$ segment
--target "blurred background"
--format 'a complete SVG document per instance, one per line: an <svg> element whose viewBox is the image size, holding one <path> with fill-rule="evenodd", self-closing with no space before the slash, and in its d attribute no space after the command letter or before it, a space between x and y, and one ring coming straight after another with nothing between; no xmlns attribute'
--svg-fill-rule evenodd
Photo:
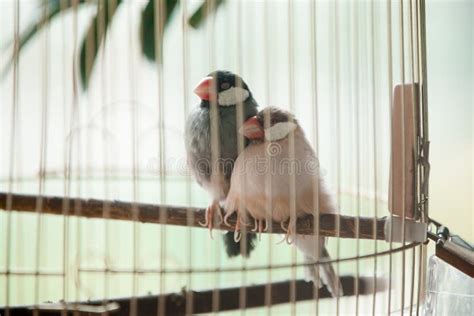
<svg viewBox="0 0 474 316"><path fill-rule="evenodd" d="M22 48L17 77L10 66L15 26L15 1L0 1L0 65L4 75L0 83L0 192L8 192L98 198L204 207L208 201L206 194L191 179L185 167L183 128L187 113L200 102L192 93L193 86L205 75L215 69L227 69L241 74L261 106L274 105L289 109L295 113L318 153L325 178L337 198L342 214L386 217L389 178L390 150L390 96L393 85L418 78L410 57L410 35L408 1L404 1L404 24L400 22L400 3L391 3L392 51L389 55L387 1L317 1L314 13L310 1L226 1L198 25L190 25L187 20L202 5L202 1L182 1L169 16L163 36L163 56L152 60L141 42L140 29L147 1L122 1L109 25L106 39L98 51L91 74L78 67L83 39L98 8L94 0L77 10L69 9L57 17ZM270 263L288 263L302 260L292 247L277 244L279 236L264 236L250 259L226 259L220 238L210 239L206 230L106 221L0 212L0 270L51 272L52 276L17 275L8 277L0 275L0 305L30 304L61 299L73 300L179 291L183 288L203 289L288 279L294 274L302 276L300 269L284 269L267 272L243 272L216 274L155 274L137 276L129 272L139 268L155 270L253 266ZM473 28L474 6L470 0L426 1L429 124L431 145L430 215L470 241L474 241L473 188ZM366 261L360 266L353 262L339 264L340 274L353 274L389 276L388 261L395 260L392 310L401 309L401 278L411 279L411 272L402 276L400 254ZM330 239L329 250L334 257L347 257L386 249L388 244L381 242ZM40 1L19 1L19 29L25 30L43 15ZM377 313L387 310L388 293L377 294ZM353 298L341 298L340 313L353 313ZM372 312L372 297L361 297L360 312ZM322 314L335 311L334 302L327 300L319 303ZM314 311L315 303L298 303L297 311L302 313ZM289 306L272 307L272 313L288 314ZM113 274L102 272L106 268L127 271ZM53 275L58 271L66 271L66 277ZM404 42L404 55L400 54L402 38Z"/></svg>

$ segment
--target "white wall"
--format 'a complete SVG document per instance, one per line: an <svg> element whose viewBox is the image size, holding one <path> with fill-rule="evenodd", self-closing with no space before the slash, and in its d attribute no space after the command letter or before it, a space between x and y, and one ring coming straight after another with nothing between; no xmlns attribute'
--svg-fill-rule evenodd
<svg viewBox="0 0 474 316"><path fill-rule="evenodd" d="M473 124L474 106L474 62L473 39L474 2L469 0L458 1L427 1L427 26L429 105L431 152L430 207L431 216L446 224L455 232L474 243L474 216L473 201L474 189L473 185L474 177L473 171L474 158L473 154L474 134Z"/></svg>

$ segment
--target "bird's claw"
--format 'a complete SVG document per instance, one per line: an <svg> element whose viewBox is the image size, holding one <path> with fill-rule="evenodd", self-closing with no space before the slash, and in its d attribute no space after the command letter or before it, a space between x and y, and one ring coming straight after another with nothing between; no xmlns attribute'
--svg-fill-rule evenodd
<svg viewBox="0 0 474 316"><path fill-rule="evenodd" d="M280 224L281 227L283 231L287 232L282 240L278 242L278 244L282 243L284 240L287 244L291 244L294 243L295 239L295 229L294 229L296 222L293 220L289 219L288 222L288 226L286 227L284 226L285 222L283 220Z"/></svg>
<svg viewBox="0 0 474 316"><path fill-rule="evenodd" d="M207 210L206 208L205 215L205 220L204 222L200 221L198 221L198 224L203 227L207 227L208 225L208 215Z"/></svg>
<svg viewBox="0 0 474 316"><path fill-rule="evenodd" d="M271 221L271 217L269 220L268 217L265 221L265 225L264 230L265 232L269 230L269 224Z"/></svg>
<svg viewBox="0 0 474 316"><path fill-rule="evenodd" d="M286 241L288 245L293 244L296 238L296 221L290 219L288 226L288 230L286 235L285 238Z"/></svg>
<svg viewBox="0 0 474 316"><path fill-rule="evenodd" d="M283 231L285 231L287 233L288 232L288 228L284 226L285 222L283 221L279 223L281 224L280 225Z"/></svg>
<svg viewBox="0 0 474 316"><path fill-rule="evenodd" d="M252 232L256 232L258 229L259 219L258 221L255 217L254 220L254 229L253 227Z"/></svg>
<svg viewBox="0 0 474 316"><path fill-rule="evenodd" d="M223 221L223 218L221 210L217 201L213 201L206 209L205 214L205 221L204 223L200 221L198 222L201 226L210 228L209 229L211 239L213 239L212 230L214 224L220 225ZM216 212L219 219L218 223L214 223L215 219L214 216Z"/></svg>
<svg viewBox="0 0 474 316"><path fill-rule="evenodd" d="M241 226L240 218L240 214L238 211L237 215L237 219L234 232L234 242L239 243L242 237L242 235L240 231L240 224Z"/></svg>
<svg viewBox="0 0 474 316"><path fill-rule="evenodd" d="M242 237L242 236L241 232L236 230L235 232L234 230L234 242L239 243Z"/></svg>
<svg viewBox="0 0 474 316"><path fill-rule="evenodd" d="M234 211L230 212L226 213L226 214L223 219L223 223L227 226L231 227L232 226L229 222L228 224L228 218L236 211Z"/></svg>

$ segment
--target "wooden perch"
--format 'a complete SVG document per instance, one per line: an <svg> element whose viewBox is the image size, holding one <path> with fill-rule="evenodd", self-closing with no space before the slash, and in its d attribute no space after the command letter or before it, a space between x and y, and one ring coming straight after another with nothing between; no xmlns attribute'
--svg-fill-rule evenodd
<svg viewBox="0 0 474 316"><path fill-rule="evenodd" d="M137 221L144 223L149 223L184 226L202 227L198 222L204 222L205 210L200 208L159 205L91 199L70 198L0 193L0 208L7 211L36 212L46 214L87 217L92 218ZM356 217L332 214L320 214L319 232L321 236L368 239L374 239L385 240L384 230L385 218ZM297 234L314 235L313 223L314 224L313 216L309 215L297 220ZM234 230L237 216L233 216L228 220L232 227L221 224L216 225L216 229L227 230ZM285 233L278 222L274 222L270 225L272 233ZM339 233L336 230L336 221L339 221L340 227ZM248 225L247 229L252 228ZM359 227L357 231L357 222Z"/></svg>
<svg viewBox="0 0 474 316"><path fill-rule="evenodd" d="M102 300L74 303L57 303L43 304L35 309L41 311L41 315L89 315L102 314L107 311L111 314L119 316L140 315L184 315L186 311L187 296L192 302L192 308L188 308L189 313L196 314L236 310L240 309L240 296L245 294L245 308L253 308L267 306L265 298L267 288L272 297L268 305L273 305L314 299L314 283L301 280L293 281L287 281L241 287L228 288L202 291L185 291L178 293L128 298L108 299L106 306ZM358 281L358 295L372 294L374 290L374 279L361 277ZM355 286L357 279L351 276L344 276L340 278L345 296L355 296ZM10 315L15 316L32 315L34 306L27 307L13 307L9 309ZM325 286L318 290L318 298L323 299L332 297ZM382 279L376 279L376 292L386 290L386 282ZM213 298L217 290L218 296L218 304L213 304ZM293 295L292 286L294 290L294 299L292 300ZM2 315L5 310L0 309ZM68 312L63 312L67 308Z"/></svg>

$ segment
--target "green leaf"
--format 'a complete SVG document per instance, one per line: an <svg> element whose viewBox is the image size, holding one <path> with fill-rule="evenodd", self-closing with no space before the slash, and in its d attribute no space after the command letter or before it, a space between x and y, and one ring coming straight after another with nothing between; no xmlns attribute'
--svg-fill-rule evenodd
<svg viewBox="0 0 474 316"><path fill-rule="evenodd" d="M122 2L122 0L99 0L97 3L97 14L92 20L85 37L81 45L79 64L82 87L87 90L90 78L101 43L105 40L108 28L119 6Z"/></svg>
<svg viewBox="0 0 474 316"><path fill-rule="evenodd" d="M197 28L201 26L201 25L205 20L209 14L215 13L219 7L226 0L206 0L195 12L191 17L188 22L193 28Z"/></svg>
<svg viewBox="0 0 474 316"><path fill-rule="evenodd" d="M170 18L179 0L157 0L149 0L142 13L140 31L142 47L142 52L148 60L162 62L162 49L163 33L170 20ZM159 25L155 25L155 17L159 18L163 15L164 21ZM155 11L155 2L161 4ZM165 14L160 14L160 10L165 10ZM158 36L154 36L156 31L160 33ZM156 48L158 48L158 55L156 52ZM159 41L158 43L154 42L157 40Z"/></svg>
<svg viewBox="0 0 474 316"><path fill-rule="evenodd" d="M72 0L43 0L41 4L38 9L40 18L37 19L26 27L26 29L19 34L19 44L18 51L20 52L29 41L34 38L42 28L51 23L53 19L61 14L74 7L76 3L78 7L86 4L86 0L80 0L76 1ZM14 60L15 56L12 55L11 62L7 64L3 72L3 76L5 76L12 65ZM6 45L8 47L12 45L13 41Z"/></svg>

